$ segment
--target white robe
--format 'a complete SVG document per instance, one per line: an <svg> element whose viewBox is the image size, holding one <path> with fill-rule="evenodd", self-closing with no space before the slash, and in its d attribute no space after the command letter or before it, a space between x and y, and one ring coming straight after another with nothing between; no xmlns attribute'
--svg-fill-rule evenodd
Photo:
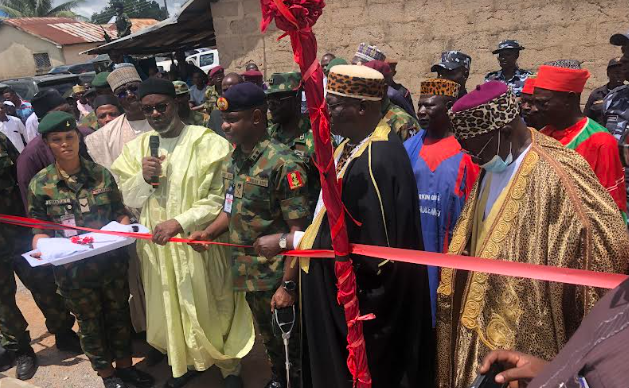
<svg viewBox="0 0 629 388"><path fill-rule="evenodd" d="M231 270L231 250L225 247L212 246L205 253L198 253L186 244L172 243L162 246L143 240L136 243L141 258L147 301L147 340L154 348L167 353L174 377L180 377L190 368L203 371L216 364L225 376L239 373L240 360L252 349L255 338L252 316L243 292L234 292ZM149 138L158 134L153 131L142 135L126 145L122 154L112 165L112 171L119 176L121 189L126 206L142 209L140 222L153 230L157 224L172 219L177 220L184 230L183 237L210 224L221 213L224 198L222 168L231 156L231 145L206 127L186 126L180 136L174 139L160 138L160 155L167 155L162 165L163 172L156 190L142 178L141 158L150 155ZM227 242L226 234L217 241Z"/></svg>

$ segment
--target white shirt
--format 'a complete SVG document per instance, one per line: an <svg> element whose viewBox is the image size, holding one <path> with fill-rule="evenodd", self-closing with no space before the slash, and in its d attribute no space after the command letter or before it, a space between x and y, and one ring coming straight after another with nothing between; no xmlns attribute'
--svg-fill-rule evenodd
<svg viewBox="0 0 629 388"><path fill-rule="evenodd" d="M25 146L21 136L25 134L26 130L24 125L19 118L7 115L8 121L0 121L0 131L10 140L17 150L21 153Z"/></svg>
<svg viewBox="0 0 629 388"><path fill-rule="evenodd" d="M486 205L484 213L484 219L488 216L493 206L500 195L507 186L519 168L524 158L531 149L531 145L529 145L525 151L512 163L507 168L505 171L498 173L486 173L483 179L479 193L482 193L485 187L487 180L491 175L491 185L489 189L488 199Z"/></svg>
<svg viewBox="0 0 629 388"><path fill-rule="evenodd" d="M39 135L38 131L38 127L39 123L38 116L33 112L27 119L25 125L25 130L24 137L27 143L28 143Z"/></svg>
<svg viewBox="0 0 629 388"><path fill-rule="evenodd" d="M207 89L207 85L202 89L198 89L197 85L193 85L193 86L189 88L190 99L195 104L193 105L198 106L204 103L205 101L205 93Z"/></svg>

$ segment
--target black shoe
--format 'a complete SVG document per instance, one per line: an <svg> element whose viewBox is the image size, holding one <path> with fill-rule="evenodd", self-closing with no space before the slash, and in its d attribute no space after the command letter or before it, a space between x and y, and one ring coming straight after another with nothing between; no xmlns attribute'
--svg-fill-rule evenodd
<svg viewBox="0 0 629 388"><path fill-rule="evenodd" d="M165 357L165 355L158 350L152 347L150 347L150 349L148 353L146 358L146 362L147 366L151 367L155 366L163 361Z"/></svg>
<svg viewBox="0 0 629 388"><path fill-rule="evenodd" d="M226 388L242 388L244 387L242 379L240 376L230 375L225 378L224 377L224 382L223 387Z"/></svg>
<svg viewBox="0 0 629 388"><path fill-rule="evenodd" d="M55 335L55 340L56 346L58 350L72 353L77 354L83 354L83 351L81 347L79 338L77 334L73 331L69 331L64 333Z"/></svg>
<svg viewBox="0 0 629 388"><path fill-rule="evenodd" d="M32 349L16 353L16 378L23 381L31 379L37 371L38 365L37 358Z"/></svg>
<svg viewBox="0 0 629 388"><path fill-rule="evenodd" d="M278 377L274 375L273 375L270 381L266 384L265 388L284 388L287 386L286 385L283 380Z"/></svg>
<svg viewBox="0 0 629 388"><path fill-rule="evenodd" d="M188 371L187 373L182 376L178 378L171 377L166 383L165 382L164 388L179 388L183 387L189 382L201 374L201 372L195 371Z"/></svg>
<svg viewBox="0 0 629 388"><path fill-rule="evenodd" d="M13 367L15 362L15 356L13 352L7 350L0 346L0 372L3 372Z"/></svg>
<svg viewBox="0 0 629 388"><path fill-rule="evenodd" d="M107 378L103 378L103 383L105 388L128 388L128 386L119 378L114 375Z"/></svg>
<svg viewBox="0 0 629 388"><path fill-rule="evenodd" d="M134 367L129 367L131 368L116 369L116 374L121 380L125 382L133 385L138 388L151 388L154 384L154 378L146 372L141 371Z"/></svg>

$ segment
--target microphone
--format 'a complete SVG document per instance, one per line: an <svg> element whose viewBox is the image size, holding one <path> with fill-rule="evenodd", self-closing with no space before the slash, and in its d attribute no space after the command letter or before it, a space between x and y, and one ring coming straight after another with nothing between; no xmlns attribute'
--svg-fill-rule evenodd
<svg viewBox="0 0 629 388"><path fill-rule="evenodd" d="M158 152L160 142L159 137L160 136L150 136L149 143L150 150L151 156L157 158L159 157ZM150 184L156 189L159 187L159 177L157 176L153 176L152 175Z"/></svg>

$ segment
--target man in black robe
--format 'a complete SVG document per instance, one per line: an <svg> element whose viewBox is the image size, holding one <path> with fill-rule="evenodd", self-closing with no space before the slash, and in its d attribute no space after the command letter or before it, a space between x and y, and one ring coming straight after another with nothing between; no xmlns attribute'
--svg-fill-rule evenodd
<svg viewBox="0 0 629 388"><path fill-rule="evenodd" d="M346 225L350 243L413 249L422 249L418 196L411 164L399 138L382 117L380 108L385 89L383 75L364 66L335 66L328 76L327 101L330 112L332 132L348 139L335 151L337 177L342 180L342 200L347 210ZM357 286L357 293L361 315L375 313L376 319L364 321L363 329L368 363L374 388L413 387L431 387L433 383L433 340L429 294L426 267L351 254ZM303 387L324 388L350 388L354 385L347 364L347 326L343 307L337 303L337 280L332 259L302 260L301 284L303 316L302 359ZM331 249L330 225L320 199L314 221L302 239L298 234L294 241L302 249Z"/></svg>

